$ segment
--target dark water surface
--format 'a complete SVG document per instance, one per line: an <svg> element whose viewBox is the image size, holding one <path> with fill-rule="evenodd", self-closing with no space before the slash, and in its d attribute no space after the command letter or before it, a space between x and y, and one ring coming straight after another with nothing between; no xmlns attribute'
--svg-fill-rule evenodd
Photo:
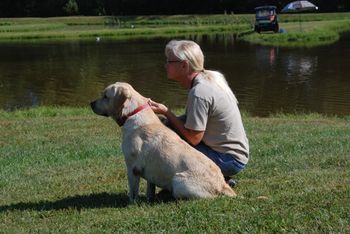
<svg viewBox="0 0 350 234"><path fill-rule="evenodd" d="M184 106L186 98L186 92L176 83L167 79L164 67L165 60L164 47L168 39L137 40L129 41L108 41L103 39L99 42L91 41L69 42L0 43L0 108L7 110L18 108L45 105L88 106L89 102L98 96L105 86L116 81L125 81L130 83L143 95L173 107ZM218 70L224 73L231 87L239 100L241 109L259 116L265 116L270 113L281 112L316 112L334 115L350 115L350 33L342 37L340 41L332 45L309 49L292 49L258 46L236 41L234 36L230 35L196 36L188 36L187 39L195 40L201 45L206 57L206 69Z"/></svg>

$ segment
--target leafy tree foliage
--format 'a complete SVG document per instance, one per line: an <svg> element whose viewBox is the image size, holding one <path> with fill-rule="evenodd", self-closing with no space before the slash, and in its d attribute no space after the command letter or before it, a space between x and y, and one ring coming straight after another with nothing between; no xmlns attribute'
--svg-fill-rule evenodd
<svg viewBox="0 0 350 234"><path fill-rule="evenodd" d="M34 16L41 17L54 16L73 15L77 14L84 15L146 15L169 14L198 14L229 13L253 13L256 6L265 5L275 5L280 10L288 3L293 0L0 0L0 17L19 17ZM309 0L319 7L319 12L350 11L350 0Z"/></svg>
<svg viewBox="0 0 350 234"><path fill-rule="evenodd" d="M77 0L68 0L68 1L63 8L63 11L68 15L74 15L78 13L79 12L78 5L76 1Z"/></svg>

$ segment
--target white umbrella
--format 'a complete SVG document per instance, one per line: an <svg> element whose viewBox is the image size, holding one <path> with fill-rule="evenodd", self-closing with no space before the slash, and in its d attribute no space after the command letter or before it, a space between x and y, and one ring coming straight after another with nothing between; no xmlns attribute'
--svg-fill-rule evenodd
<svg viewBox="0 0 350 234"><path fill-rule="evenodd" d="M303 12L309 11L318 10L318 7L312 3L308 1L293 1L286 5L281 11L283 13ZM301 25L300 14L299 16L299 26L301 32L302 30Z"/></svg>
<svg viewBox="0 0 350 234"><path fill-rule="evenodd" d="M295 1L286 5L286 6L280 11L285 13L290 12L302 12L307 11L318 10L318 7L312 3L308 1Z"/></svg>

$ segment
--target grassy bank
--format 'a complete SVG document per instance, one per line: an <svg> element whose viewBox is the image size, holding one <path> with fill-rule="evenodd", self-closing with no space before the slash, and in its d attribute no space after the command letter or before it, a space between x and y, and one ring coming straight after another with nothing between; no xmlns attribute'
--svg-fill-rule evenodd
<svg viewBox="0 0 350 234"><path fill-rule="evenodd" d="M315 21L307 21L281 23L280 25L287 33L277 33L279 34L267 33L258 34L256 33L248 34L241 37L244 40L253 43L263 45L277 46L288 47L311 47L325 45L333 43L339 40L341 33L350 31L350 19L344 20Z"/></svg>
<svg viewBox="0 0 350 234"><path fill-rule="evenodd" d="M0 19L0 42L11 41L36 40L63 40L94 39L95 37L119 39L124 39L158 37L175 37L188 34L233 33L241 35L240 39L257 44L284 46L314 46L332 43L339 39L339 35L343 32L350 31L350 13L326 13L322 14L279 14L280 26L285 29L288 33L278 34L258 34L252 32L254 21L254 14L240 15L231 14L215 15L187 15L165 16L138 16L132 17L128 16L118 17L105 16L97 17L76 17L30 18L4 18Z"/></svg>
<svg viewBox="0 0 350 234"><path fill-rule="evenodd" d="M342 33L350 31L350 13L315 13L311 14L279 14L279 27L286 32L277 34L271 33L243 33L240 39L251 43L263 45L287 47L311 47L325 45L333 43L337 41Z"/></svg>
<svg viewBox="0 0 350 234"><path fill-rule="evenodd" d="M349 233L350 193L350 118L329 118L316 115L276 115L268 118L243 117L251 145L251 159L248 168L236 177L238 184L236 190L240 196L236 199L222 198L211 200L146 203L143 196L139 205L127 205L127 185L125 167L120 147L120 130L111 119L95 116L87 109L57 108L41 108L14 112L0 112L0 230L4 233L94 233L98 232L115 233L158 232L173 233L237 233L241 232L258 233L286 232L309 233ZM145 193L145 184L142 183L141 194Z"/></svg>
<svg viewBox="0 0 350 234"><path fill-rule="evenodd" d="M95 17L71 17L35 18L0 19L0 40L6 41L11 40L40 39L76 39L101 37L131 39L129 38L142 37L175 36L186 34L207 33L232 32L238 32L249 29L249 22L247 17L241 17L234 15L225 15L197 16L193 15L185 16L177 15L179 16L154 16L114 17L107 16Z"/></svg>

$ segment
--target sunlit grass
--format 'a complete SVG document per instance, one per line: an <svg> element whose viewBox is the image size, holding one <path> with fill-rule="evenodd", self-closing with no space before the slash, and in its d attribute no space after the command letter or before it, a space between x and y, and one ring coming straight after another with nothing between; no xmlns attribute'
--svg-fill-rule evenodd
<svg viewBox="0 0 350 234"><path fill-rule="evenodd" d="M332 43L338 40L340 33L350 30L350 13L324 13L320 14L279 14L280 27L285 29L287 33L275 34L269 33L261 34L253 33L254 19L254 14L239 15L233 14L211 15L185 15L163 16L127 16L73 17L31 18L4 18L0 19L0 41L47 40L78 40L99 37L118 39L149 38L156 37L174 37L189 34L232 33L240 35L239 39L258 44L280 46L299 47L323 45Z"/></svg>
<svg viewBox="0 0 350 234"><path fill-rule="evenodd" d="M159 27L126 29L124 28L102 28L94 27L72 26L67 29L57 29L50 31L37 31L33 32L29 31L12 32L8 32L0 38L4 40L22 40L31 39L29 40L38 39L72 39L91 38L100 37L104 38L127 39L154 37L161 37L177 36L196 33L201 34L207 33L238 32L249 29L249 25L218 25L212 26L208 25L198 26L180 26L176 25L171 27Z"/></svg>
<svg viewBox="0 0 350 234"><path fill-rule="evenodd" d="M237 32L248 29L250 27L247 23L246 17L240 17L233 15L191 16L141 16L109 17L105 16L101 17L65 17L43 18L32 18L0 19L0 40L6 40L41 39L75 39L100 36L104 37L125 38L178 35L193 33L233 32Z"/></svg>
<svg viewBox="0 0 350 234"><path fill-rule="evenodd" d="M121 138L120 128L110 119L96 116L87 108L40 107L12 112L0 112L0 231L6 233L94 233L98 232L115 233L186 233L269 233L273 232L302 233L349 233L348 215L350 211L350 118L327 117L317 114L304 114L292 115L276 114L268 118L257 118L245 113L243 118L251 148L251 159L246 169L236 177L238 184L236 190L239 195L237 199L221 198L211 200L146 203L144 195L146 183L142 182L140 203L136 205L127 205L127 182L124 161L120 148Z"/></svg>
<svg viewBox="0 0 350 234"><path fill-rule="evenodd" d="M252 33L242 36L242 40L248 41L252 43L258 44L275 46L294 47L308 47L324 45L336 42L340 38L340 34L347 31L350 31L350 19L345 20L319 21L306 22L280 23L280 28L282 28L286 31L283 33Z"/></svg>
<svg viewBox="0 0 350 234"><path fill-rule="evenodd" d="M297 23L301 21L304 22L311 21L315 22L316 21L325 21L342 20L349 19L350 17L350 12L327 13L312 13L309 12L305 13L295 13L287 14L281 13L278 15L280 22L297 22Z"/></svg>

